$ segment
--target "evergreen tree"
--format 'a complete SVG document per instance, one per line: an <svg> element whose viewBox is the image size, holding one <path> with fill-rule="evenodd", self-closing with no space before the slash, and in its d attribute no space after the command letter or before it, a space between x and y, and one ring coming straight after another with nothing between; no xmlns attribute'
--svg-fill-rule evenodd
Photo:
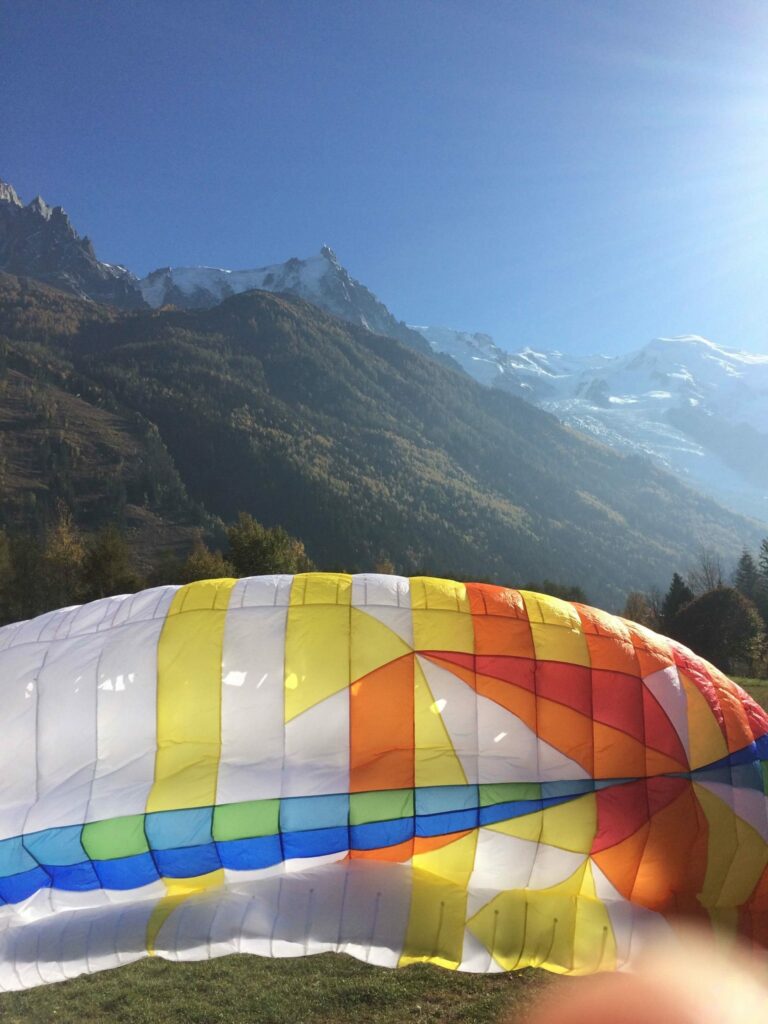
<svg viewBox="0 0 768 1024"><path fill-rule="evenodd" d="M694 597L694 593L679 574L675 571L668 591L661 604L661 623L664 629L671 632L676 617L683 607L692 601Z"/></svg>
<svg viewBox="0 0 768 1024"><path fill-rule="evenodd" d="M751 601L757 601L761 587L761 579L757 564L749 551L744 550L738 562L733 581L736 589Z"/></svg>
<svg viewBox="0 0 768 1024"><path fill-rule="evenodd" d="M768 585L768 536L762 540L758 558L758 569L761 576L767 587Z"/></svg>

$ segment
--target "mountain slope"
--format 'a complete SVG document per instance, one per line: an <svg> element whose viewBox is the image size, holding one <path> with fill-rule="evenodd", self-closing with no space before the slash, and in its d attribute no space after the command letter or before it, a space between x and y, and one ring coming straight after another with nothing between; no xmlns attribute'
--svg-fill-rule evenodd
<svg viewBox="0 0 768 1024"><path fill-rule="evenodd" d="M0 527L40 526L53 519L59 500L76 509L80 524L92 530L108 522L119 522L145 561L159 548L186 548L199 528L211 528L211 518L192 502L153 424L76 371L57 344L49 346L48 342L74 334L86 323L108 322L114 314L90 302L81 302L48 287L0 273Z"/></svg>
<svg viewBox="0 0 768 1024"><path fill-rule="evenodd" d="M516 582L547 577L582 583L592 599L617 607L627 589L666 583L671 567L684 564L704 541L735 557L745 543L754 546L765 530L720 509L638 458L619 456L561 426L555 418L497 390L488 390L390 340L341 322L300 300L255 292L234 296L211 310L144 313L89 320L54 341L57 356L119 408L128 409L152 424L192 500L225 519L244 509L269 524L279 522L304 539L313 558L325 566L362 569L385 555L406 571L449 572ZM25 331L16 323L16 345Z"/></svg>
<svg viewBox="0 0 768 1024"><path fill-rule="evenodd" d="M742 513L768 518L768 357L726 349L696 335L656 339L638 351L615 357L575 357L556 352L504 352L488 336L437 328L419 328L434 350L450 354L477 381L521 396L558 416L561 420L617 449L648 456L683 479Z"/></svg>

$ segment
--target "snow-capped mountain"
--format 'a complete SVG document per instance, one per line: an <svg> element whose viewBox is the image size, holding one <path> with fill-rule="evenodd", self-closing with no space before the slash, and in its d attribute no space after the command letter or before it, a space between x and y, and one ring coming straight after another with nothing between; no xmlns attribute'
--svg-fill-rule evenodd
<svg viewBox="0 0 768 1024"><path fill-rule="evenodd" d="M100 262L96 257L91 241L76 232L61 206L50 207L39 195L25 206L11 185L0 181L0 270L19 276L31 277L84 298L129 309L142 307L144 303L133 274L123 267Z"/></svg>
<svg viewBox="0 0 768 1024"><path fill-rule="evenodd" d="M488 335L467 333L444 328L418 327L435 351L447 352L473 377L485 384L512 392L557 415L561 420L611 446L653 458L684 479L741 512L765 518L768 513L768 356L726 349L696 335L657 339L628 355L572 357L559 352L503 351Z"/></svg>
<svg viewBox="0 0 768 1024"><path fill-rule="evenodd" d="M291 258L284 263L250 270L232 270L202 267L162 268L154 271L138 283L146 303L155 308L170 304L187 309L210 307L235 294L255 289L296 295L316 305L335 316L379 334L395 338L426 353L429 349L420 334L396 319L369 289L351 277L329 246L323 246L319 253L306 259Z"/></svg>

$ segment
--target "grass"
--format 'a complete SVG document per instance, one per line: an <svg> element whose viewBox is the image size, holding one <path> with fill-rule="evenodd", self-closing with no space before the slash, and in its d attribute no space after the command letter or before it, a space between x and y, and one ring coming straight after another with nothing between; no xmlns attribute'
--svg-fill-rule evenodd
<svg viewBox="0 0 768 1024"><path fill-rule="evenodd" d="M343 955L325 954L292 960L268 959L253 956L235 955L200 963L175 963L149 959L130 966L24 992L0 995L0 1019L5 1024L236 1024L432 1024L485 1024L499 1020L512 1024L521 1021L532 998L550 983L569 983L542 971L526 970L509 975L468 975L420 964L396 971L368 966Z"/></svg>
<svg viewBox="0 0 768 1024"><path fill-rule="evenodd" d="M733 676L733 679L751 694L754 699L764 708L768 711L768 679L759 679Z"/></svg>
<svg viewBox="0 0 768 1024"><path fill-rule="evenodd" d="M200 963L175 963L150 958L127 967L29 991L0 995L0 1020L5 1024L227 1024L449 1024L486 1024L497 1021L512 1024L520 1023L532 998L550 984L579 984L568 979L557 979L543 971L526 970L507 975L482 976L454 973L422 964L397 971L371 967L344 956L328 954L291 960L273 960L252 956L231 956ZM737 678L739 682L768 710L768 680Z"/></svg>

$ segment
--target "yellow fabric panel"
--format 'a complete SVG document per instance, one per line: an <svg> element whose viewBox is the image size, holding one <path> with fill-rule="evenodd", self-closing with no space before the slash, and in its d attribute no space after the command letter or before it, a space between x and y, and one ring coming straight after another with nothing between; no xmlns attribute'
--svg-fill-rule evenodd
<svg viewBox="0 0 768 1024"><path fill-rule="evenodd" d="M729 752L725 738L706 699L695 684L680 670L678 674L686 694L689 744L689 762L691 769L706 765L727 756Z"/></svg>
<svg viewBox="0 0 768 1024"><path fill-rule="evenodd" d="M414 688L415 786L466 785L468 780L460 761L456 754L439 710L418 659L414 659Z"/></svg>
<svg viewBox="0 0 768 1024"><path fill-rule="evenodd" d="M553 597L521 591L530 621L536 656L538 660L556 661L590 667L591 662L587 642L582 630L581 620L575 608L569 603Z"/></svg>
<svg viewBox="0 0 768 1024"><path fill-rule="evenodd" d="M541 842L553 846L573 852L588 853L593 843L597 825L597 802L595 793L588 793L578 798L543 810L542 819Z"/></svg>
<svg viewBox="0 0 768 1024"><path fill-rule="evenodd" d="M581 891L576 903L576 916L574 932L571 974L587 974L598 970L602 971L615 970L617 965L617 952L615 936L611 920L605 904L598 898L590 861L585 866ZM602 936L598 950L595 941L598 936Z"/></svg>
<svg viewBox="0 0 768 1024"><path fill-rule="evenodd" d="M700 901L704 907L737 907L748 900L768 863L768 846L763 838L726 803L704 786L694 784L697 797L709 823L707 867L704 885L699 896Z"/></svg>
<svg viewBox="0 0 768 1024"><path fill-rule="evenodd" d="M477 829L467 835L438 849L413 856L413 885L409 920L399 967L416 962L429 962L451 969L457 969L462 959L466 914L467 886L473 869L477 842Z"/></svg>
<svg viewBox="0 0 768 1024"><path fill-rule="evenodd" d="M285 646L285 723L348 686L350 681L350 647L351 577L345 574L324 574L296 575L292 588L287 618Z"/></svg>
<svg viewBox="0 0 768 1024"><path fill-rule="evenodd" d="M543 810L535 812L485 826L488 830L499 832L510 836L535 842L539 841L543 827Z"/></svg>
<svg viewBox="0 0 768 1024"><path fill-rule="evenodd" d="M616 965L616 946L610 920L604 904L596 898L589 862L585 862L576 872L562 883L544 890L510 890L501 893L478 911L468 922L468 928L485 947L505 971L531 966L542 967L556 973L589 974L599 969L610 970ZM601 942L595 943L595 936L602 936Z"/></svg>
<svg viewBox="0 0 768 1024"><path fill-rule="evenodd" d="M351 681L360 679L378 668L411 652L411 648L395 633L379 620L359 609L352 607L351 612Z"/></svg>
<svg viewBox="0 0 768 1024"><path fill-rule="evenodd" d="M193 583L179 589L175 595L165 621L158 646L157 711L157 748L154 783L147 802L147 812L214 805L221 747L221 666L226 610L235 580L223 579Z"/></svg>
<svg viewBox="0 0 768 1024"><path fill-rule="evenodd" d="M474 654L474 631L469 600L465 585L454 581L434 579L426 577L413 577L411 581L411 599L415 649L426 651L450 651Z"/></svg>

